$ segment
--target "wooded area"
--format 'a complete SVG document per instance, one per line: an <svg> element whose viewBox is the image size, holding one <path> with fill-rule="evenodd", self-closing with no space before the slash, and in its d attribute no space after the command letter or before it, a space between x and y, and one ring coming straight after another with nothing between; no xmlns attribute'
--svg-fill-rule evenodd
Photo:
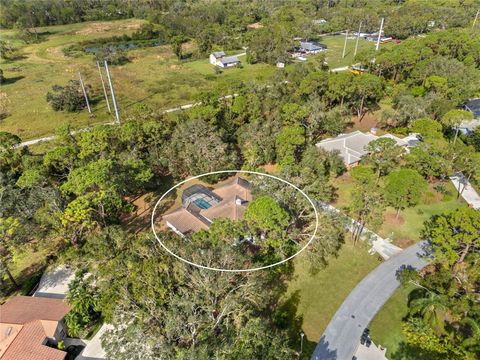
<svg viewBox="0 0 480 360"><path fill-rule="evenodd" d="M258 273L212 273L182 264L164 252L151 232L149 218L138 216L135 200L142 198L147 210L177 181L211 171L237 169L271 172L299 187L318 202L333 203L339 199L341 177L351 176L350 202L341 211L357 221L351 240L357 247L363 227L379 230L390 207L398 221L404 212L437 196L446 196L450 176L461 171L477 190L480 186L480 126L467 135L458 131L461 122L474 117L463 106L467 100L480 96L480 27L471 27L479 1L447 1L437 4L421 1L216 1L35 1L1 0L0 26L15 30L15 41L2 41L2 69L11 68L25 45L48 40L49 32L36 33L36 27L92 21L136 18L147 20L128 34L67 44L62 49L67 61L75 62L90 47L100 47L87 63L97 71L95 61L107 59L117 71L128 62L142 62L132 58L130 50L111 47L131 40L147 48L156 41L188 64L189 57L200 59L218 48L230 51L246 46L246 67L285 61L289 67L274 69L259 80L248 74L234 85L235 96L223 99L214 74L210 91L202 92L197 105L185 110L166 113L146 101L121 110L122 124L100 124L75 132L68 126L59 127L52 142L41 148L21 146L21 136L5 131L0 132L0 258L2 299L30 289L33 270L19 264L22 252L49 254L49 263L68 263L79 270L67 299L74 308L67 318L69 336L82 336L96 323L105 322L115 326L103 339L108 358L118 359L275 359L310 358L309 350L299 354L299 336L303 324L297 311L287 311L281 299L296 273L293 261ZM427 219L421 237L431 240L433 263L419 272L407 269L399 275L403 283L415 286L409 294L408 315L401 321L406 343L395 359L477 359L480 355L480 271L480 211L463 207ZM294 240L311 230L314 213L304 210L271 182L267 184L249 209L245 223L221 221L183 241L170 232L160 233L166 243L182 241L181 253L201 262L207 259L240 268L248 261L262 266L290 256L297 248ZM364 71L331 71L323 53L304 62L294 62L289 54L297 39L320 39L323 33L357 29L361 20L366 31L377 31L381 17L386 17L385 35L403 40L397 44L361 50L354 59ZM359 165L348 170L340 154L319 149L317 142L352 130L369 128L372 120L380 134L420 134L420 142L408 151L389 138L379 138L369 143ZM321 228L305 258L311 273L322 272L350 238L338 216L321 212ZM63 116L86 113L85 95L78 80L57 83L37 97L40 103ZM264 242L255 259L229 245L230 235L247 236L261 233ZM92 106L104 96L100 87L86 83L86 92L92 95ZM11 70L2 80L2 91L9 95ZM256 29L247 26L258 22L263 26ZM48 262L42 258L36 270ZM0 120L9 116L7 109Z"/></svg>

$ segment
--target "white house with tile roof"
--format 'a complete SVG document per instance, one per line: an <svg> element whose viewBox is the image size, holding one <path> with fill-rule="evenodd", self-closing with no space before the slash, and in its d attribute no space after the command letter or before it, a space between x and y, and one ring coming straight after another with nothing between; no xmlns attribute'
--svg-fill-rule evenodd
<svg viewBox="0 0 480 360"><path fill-rule="evenodd" d="M381 138L389 138L395 141L397 145L407 149L416 145L419 140L416 134L412 134L403 139L391 134L386 134L381 136L377 136L371 133L364 133L360 131L356 131L346 134L341 134L336 137L323 140L316 144L316 146L327 151L337 151L342 158L345 165L349 168L356 166L361 159L361 157L367 153L365 149L368 144L372 141Z"/></svg>

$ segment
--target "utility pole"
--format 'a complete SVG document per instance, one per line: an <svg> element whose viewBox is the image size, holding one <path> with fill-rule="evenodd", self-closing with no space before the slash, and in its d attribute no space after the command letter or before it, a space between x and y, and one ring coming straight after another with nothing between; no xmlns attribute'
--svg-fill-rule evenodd
<svg viewBox="0 0 480 360"><path fill-rule="evenodd" d="M480 7L477 11L477 12L472 25L472 29L475 27L477 20L480 14Z"/></svg>
<svg viewBox="0 0 480 360"><path fill-rule="evenodd" d="M110 75L107 61L105 59L104 63L106 71L107 77L109 84L111 94L112 98L113 106L114 104L115 117L118 124L119 125L121 124L119 115L118 110L116 99L112 83Z"/></svg>
<svg viewBox="0 0 480 360"><path fill-rule="evenodd" d="M348 39L349 30L346 30L345 40L344 45L342 56L342 58L344 58L346 54L347 39Z"/></svg>
<svg viewBox="0 0 480 360"><path fill-rule="evenodd" d="M383 30L384 20L384 18L382 18L381 21L380 30L378 36L377 42L376 45L376 51L378 51L379 50L380 42Z"/></svg>
<svg viewBox="0 0 480 360"><path fill-rule="evenodd" d="M84 85L81 74L82 73L78 72L79 77L81 86L84 96L88 110L89 113L91 113L91 110L87 94Z"/></svg>
<svg viewBox="0 0 480 360"><path fill-rule="evenodd" d="M108 96L105 85L101 69L99 62L100 61L97 61L97 65L99 72L100 78L102 85L103 91L105 98L107 104L108 112L111 113L111 110L109 101Z"/></svg>
<svg viewBox="0 0 480 360"><path fill-rule="evenodd" d="M356 45L355 44L354 57L355 57L357 53L359 41L360 35L362 24L362 22L360 22L359 27L357 34Z"/></svg>

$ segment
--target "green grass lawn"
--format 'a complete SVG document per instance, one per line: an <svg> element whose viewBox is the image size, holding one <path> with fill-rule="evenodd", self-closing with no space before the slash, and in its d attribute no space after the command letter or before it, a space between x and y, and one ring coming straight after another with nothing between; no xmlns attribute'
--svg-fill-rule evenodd
<svg viewBox="0 0 480 360"><path fill-rule="evenodd" d="M0 36L17 44L20 56L16 60L0 61L0 66L7 80L1 91L6 92L9 101L8 108L10 115L0 122L0 131L7 131L18 135L25 140L54 133L55 128L69 123L75 129L111 120L112 116L107 113L97 69L93 56L87 54L76 57L67 57L63 55L62 48L80 41L133 32L144 20L129 19L109 22L93 22L40 28L39 32L45 33L43 42L35 44L23 45L15 40L14 31L0 31ZM249 81L263 81L276 71L276 67L264 64L251 65L246 63L244 55L240 57L244 68L224 69L220 74L216 74L207 59L179 61L173 54L170 45L136 49L128 52L129 62L121 66L111 66L110 68L121 115L141 104L159 110L194 102L202 92L214 90L222 94L231 93L240 82ZM54 84L65 84L72 79L77 79L80 71L86 84L92 85L92 105L94 117L90 117L87 111L75 113L54 112L46 101L46 94ZM184 53L192 52L194 48L190 42L184 45Z"/></svg>
<svg viewBox="0 0 480 360"><path fill-rule="evenodd" d="M295 304L297 315L303 317L301 327L309 341L317 342L320 338L327 325L341 304L358 282L379 264L377 257L368 255L366 246L359 244L355 248L349 239L339 252L338 257L331 259L329 265L323 270L315 274L311 273L304 254L300 255L295 261L295 279L288 284L288 289L284 299Z"/></svg>
<svg viewBox="0 0 480 360"><path fill-rule="evenodd" d="M427 201L424 197L419 205L401 211L399 219L395 219L396 212L393 208L388 207L384 215L384 222L377 231L380 236L392 239L394 243L401 247L405 247L420 240L424 222L432 216L467 206L465 202L462 198L456 199L456 191L454 187L450 182L446 182L445 185L447 191L447 195L443 196L434 190L434 185L430 183L429 188L430 196ZM340 177L336 178L333 182L337 189L338 197L333 205L341 209L347 207L351 202L351 195L354 190L352 180L348 173Z"/></svg>
<svg viewBox="0 0 480 360"><path fill-rule="evenodd" d="M337 197L333 205L340 209L344 208L350 204L351 204L351 197L353 190L353 182L351 177L348 172L341 176L333 179L333 183L336 188Z"/></svg>
<svg viewBox="0 0 480 360"><path fill-rule="evenodd" d="M387 349L387 357L397 351L401 343L406 341L401 328L401 320L407 315L408 309L407 302L409 292L413 289L413 285L411 286L403 287L399 287L374 318L369 326L372 339L375 344L381 345Z"/></svg>
<svg viewBox="0 0 480 360"><path fill-rule="evenodd" d="M326 56L326 60L330 68L340 67L354 64L354 53L356 41L356 37L352 36L348 37L345 58L342 57L345 39L345 35L334 35L332 36L325 36L320 39L319 42L327 46ZM363 50L372 49L375 47L375 42L370 42L360 37L357 54ZM380 47L386 47L395 46L395 43L389 43L385 44L381 44Z"/></svg>
<svg viewBox="0 0 480 360"><path fill-rule="evenodd" d="M414 207L403 210L400 214L400 222L395 221L396 210L388 207L385 216L385 221L378 231L379 235L390 238L399 245L403 245L407 246L412 243L420 240L424 222L433 216L467 206L466 202L462 198L456 199L456 190L451 182L444 183L449 194L442 199L440 194L436 193L431 184L429 191L441 199L431 199L425 203L425 201Z"/></svg>

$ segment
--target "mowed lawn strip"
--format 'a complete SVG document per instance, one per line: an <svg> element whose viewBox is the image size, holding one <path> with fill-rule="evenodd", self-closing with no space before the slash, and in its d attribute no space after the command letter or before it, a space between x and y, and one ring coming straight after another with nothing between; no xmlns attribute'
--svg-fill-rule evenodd
<svg viewBox="0 0 480 360"><path fill-rule="evenodd" d="M408 314L408 306L407 304L409 292L415 287L412 285L406 287L400 286L377 314L369 326L372 339L375 344L383 346L387 349L387 356L394 354L402 342L407 341L402 331L401 325L402 319Z"/></svg>
<svg viewBox="0 0 480 360"><path fill-rule="evenodd" d="M292 297L298 299L297 315L303 317L303 323L302 328L308 340L317 342L326 328L329 322L347 296L362 279L380 263L377 256L367 255L367 244L358 244L355 248L349 239L342 247L337 258L332 258L326 268L315 274L311 274L309 264L303 252L295 261L295 278L288 285L288 289L284 298L286 300Z"/></svg>

